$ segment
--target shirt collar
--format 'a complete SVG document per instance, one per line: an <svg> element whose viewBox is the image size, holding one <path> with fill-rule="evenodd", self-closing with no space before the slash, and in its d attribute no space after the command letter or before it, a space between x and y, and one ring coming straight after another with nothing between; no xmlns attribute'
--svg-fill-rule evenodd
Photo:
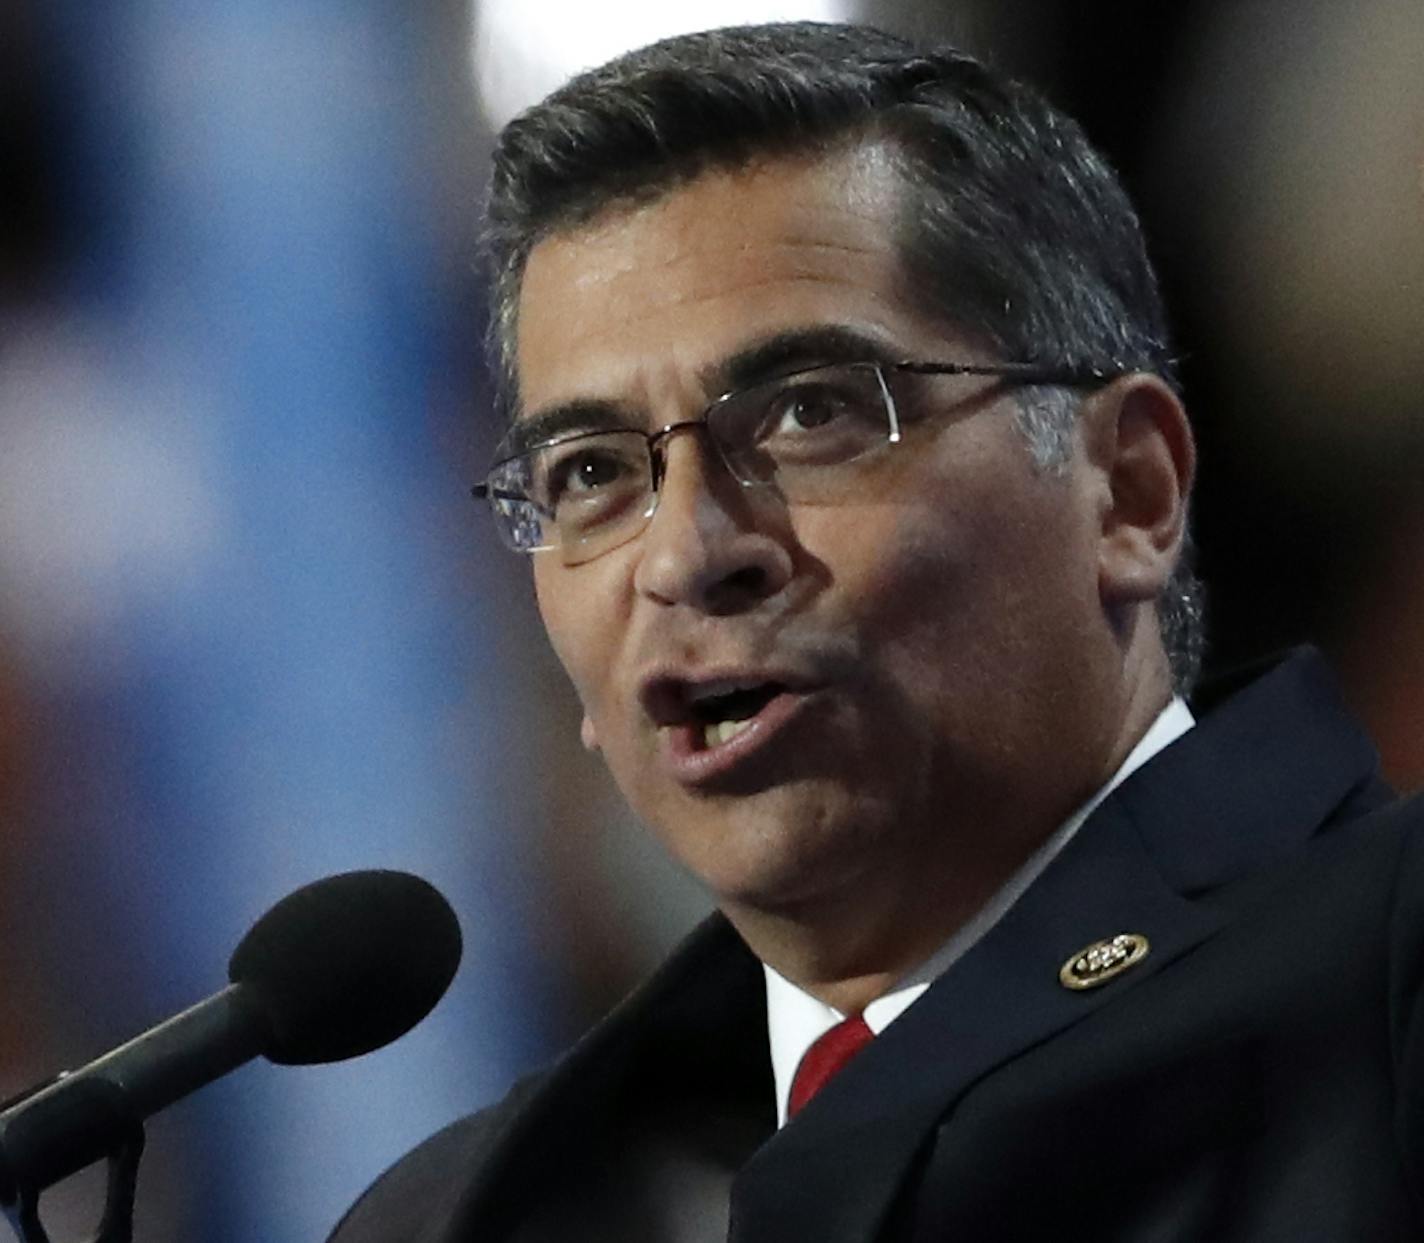
<svg viewBox="0 0 1424 1243"><path fill-rule="evenodd" d="M877 1036L925 992L929 986L997 923L1064 847L1103 800L1141 766L1194 726L1194 717L1184 700L1177 696L1163 709L1109 781L1079 807L1025 862L969 921L959 928L933 955L866 1006L862 1017ZM785 1124L792 1077L803 1056L818 1037L846 1016L800 989L764 963L768 1026L779 1126Z"/></svg>

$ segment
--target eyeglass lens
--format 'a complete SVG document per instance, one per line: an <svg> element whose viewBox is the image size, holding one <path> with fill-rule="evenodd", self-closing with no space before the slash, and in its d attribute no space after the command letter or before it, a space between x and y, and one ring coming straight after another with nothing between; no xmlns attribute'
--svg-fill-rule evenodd
<svg viewBox="0 0 1424 1243"><path fill-rule="evenodd" d="M706 411L706 432L730 473L744 485L775 483L788 501L819 501L840 486L834 468L857 460L888 443L888 431L896 426L893 404L878 367L872 364L844 364L800 372L739 391L718 400ZM632 429L581 434L538 448L501 464L490 476L490 498L505 541L518 550L559 548L570 565L590 559L636 536L656 508L653 456L659 435Z"/></svg>

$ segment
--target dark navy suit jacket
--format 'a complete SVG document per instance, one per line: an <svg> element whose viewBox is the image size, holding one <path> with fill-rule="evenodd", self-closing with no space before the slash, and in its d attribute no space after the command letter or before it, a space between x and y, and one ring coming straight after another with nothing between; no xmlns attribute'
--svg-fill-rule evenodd
<svg viewBox="0 0 1424 1243"><path fill-rule="evenodd" d="M448 1128L395 1166L359 1201L333 1236L334 1243L490 1243L548 1241L819 1243L1041 1240L1353 1243L1424 1236L1418 1189L1424 1164L1424 801L1398 802L1377 779L1374 749L1345 712L1319 659L1308 651L1196 708L1200 724L1123 783L999 924L850 1065L790 1126L775 1132L760 967L722 918L706 921L655 976L548 1072L518 1085L502 1104ZM1127 931L1149 939L1148 957L1097 989L1069 991L1058 968L1083 946Z"/></svg>

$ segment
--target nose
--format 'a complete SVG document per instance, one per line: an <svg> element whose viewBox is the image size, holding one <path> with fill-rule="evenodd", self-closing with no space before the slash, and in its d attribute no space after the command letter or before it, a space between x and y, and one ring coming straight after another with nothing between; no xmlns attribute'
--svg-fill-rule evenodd
<svg viewBox="0 0 1424 1243"><path fill-rule="evenodd" d="M713 616L743 612L778 593L791 578L793 563L789 545L789 526L783 506L769 487L745 488L728 472L704 434L676 435L663 440L658 506L641 538L634 583L638 593L662 605L684 605ZM687 424L676 429L695 431L701 424Z"/></svg>

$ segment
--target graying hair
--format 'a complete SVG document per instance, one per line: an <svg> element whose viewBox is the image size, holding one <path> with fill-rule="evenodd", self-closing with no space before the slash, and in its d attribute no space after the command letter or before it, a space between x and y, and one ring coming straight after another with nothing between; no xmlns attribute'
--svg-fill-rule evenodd
<svg viewBox="0 0 1424 1243"><path fill-rule="evenodd" d="M1170 661L1174 690L1185 696L1199 677L1205 650L1205 590L1195 571L1195 547L1189 529L1172 573L1156 602L1159 632ZM1081 396L1065 388L1034 387L1022 390L1018 395L1016 422L1036 467L1047 475L1064 474L1073 454L1073 431Z"/></svg>

